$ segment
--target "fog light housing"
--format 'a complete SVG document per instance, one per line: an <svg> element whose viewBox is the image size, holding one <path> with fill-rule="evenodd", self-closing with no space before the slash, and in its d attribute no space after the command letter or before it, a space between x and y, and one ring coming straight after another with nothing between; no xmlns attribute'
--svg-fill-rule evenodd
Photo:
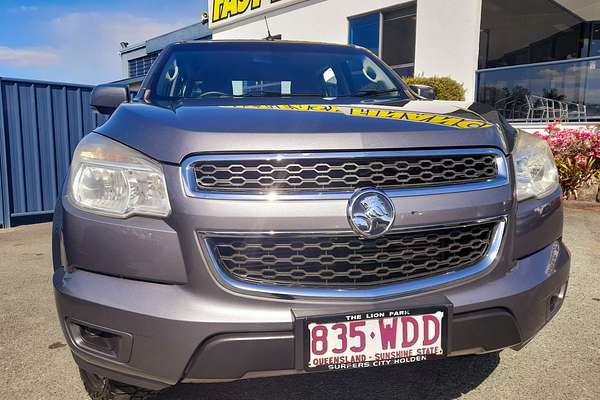
<svg viewBox="0 0 600 400"><path fill-rule="evenodd" d="M81 350L122 362L128 362L130 358L133 340L132 335L127 333L83 322L68 319L66 322L68 334L74 346Z"/></svg>
<svg viewBox="0 0 600 400"><path fill-rule="evenodd" d="M564 301L565 296L568 282L566 282L554 293L548 298L547 313L547 321L559 310L562 305Z"/></svg>

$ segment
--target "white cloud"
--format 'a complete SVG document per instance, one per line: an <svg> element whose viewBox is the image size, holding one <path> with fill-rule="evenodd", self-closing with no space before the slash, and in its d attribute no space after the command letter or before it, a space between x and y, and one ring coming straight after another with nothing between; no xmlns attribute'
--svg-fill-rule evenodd
<svg viewBox="0 0 600 400"><path fill-rule="evenodd" d="M12 12L34 12L39 10L39 7L35 6L21 5L22 6L10 8L9 11Z"/></svg>
<svg viewBox="0 0 600 400"><path fill-rule="evenodd" d="M60 63L60 58L55 49L45 48L15 48L0 46L0 65L21 68L44 68L54 66Z"/></svg>
<svg viewBox="0 0 600 400"><path fill-rule="evenodd" d="M151 18L138 16L126 13L89 13L70 13L55 19L51 21L47 29L48 39L56 49L61 59L61 76L55 79L81 83L99 83L123 78L118 50L120 42L125 41L133 44L170 31L195 22L192 18L166 22Z"/></svg>

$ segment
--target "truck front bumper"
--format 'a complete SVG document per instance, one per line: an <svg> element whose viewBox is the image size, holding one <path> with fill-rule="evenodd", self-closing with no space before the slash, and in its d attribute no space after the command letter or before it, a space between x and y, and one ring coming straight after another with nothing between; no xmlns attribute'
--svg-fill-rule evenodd
<svg viewBox="0 0 600 400"><path fill-rule="evenodd" d="M180 382L203 382L228 381L253 377L302 373L302 336L296 330L295 318L299 315L335 314L358 311L392 309L445 303L453 306L449 327L448 352L449 356L484 353L510 347L519 348L528 342L556 313L562 304L569 276L570 254L560 239L545 248L517 261L500 276L492 275L453 287L389 299L368 301L338 301L334 302L285 299L267 300L239 294L221 299L215 299L181 285L153 283L121 278L79 270L70 273L61 268L56 269L53 280L60 322L76 361L83 368L118 381L157 390Z"/></svg>

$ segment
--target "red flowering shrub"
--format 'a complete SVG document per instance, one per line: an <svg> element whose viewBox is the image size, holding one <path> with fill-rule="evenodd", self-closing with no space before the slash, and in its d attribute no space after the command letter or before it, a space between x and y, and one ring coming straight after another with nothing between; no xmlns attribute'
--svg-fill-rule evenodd
<svg viewBox="0 0 600 400"><path fill-rule="evenodd" d="M560 125L556 123L547 125L544 133L536 132L533 134L547 141L554 155L559 174L560 183L566 198L574 197L576 200L578 195L577 191L584 185L594 179L600 179L600 129L597 127L589 128L568 128L562 129Z"/></svg>

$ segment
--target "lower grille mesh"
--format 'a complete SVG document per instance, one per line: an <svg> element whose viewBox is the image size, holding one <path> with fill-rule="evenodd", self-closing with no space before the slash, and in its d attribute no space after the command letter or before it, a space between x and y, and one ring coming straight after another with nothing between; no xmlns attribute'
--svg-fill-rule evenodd
<svg viewBox="0 0 600 400"><path fill-rule="evenodd" d="M490 244L495 224L491 222L477 225L394 233L375 239L362 239L352 236L310 236L230 237L212 237L207 239L208 246L222 270L234 279L254 283L303 287L359 287L381 285L441 274L473 265L484 257Z"/></svg>

